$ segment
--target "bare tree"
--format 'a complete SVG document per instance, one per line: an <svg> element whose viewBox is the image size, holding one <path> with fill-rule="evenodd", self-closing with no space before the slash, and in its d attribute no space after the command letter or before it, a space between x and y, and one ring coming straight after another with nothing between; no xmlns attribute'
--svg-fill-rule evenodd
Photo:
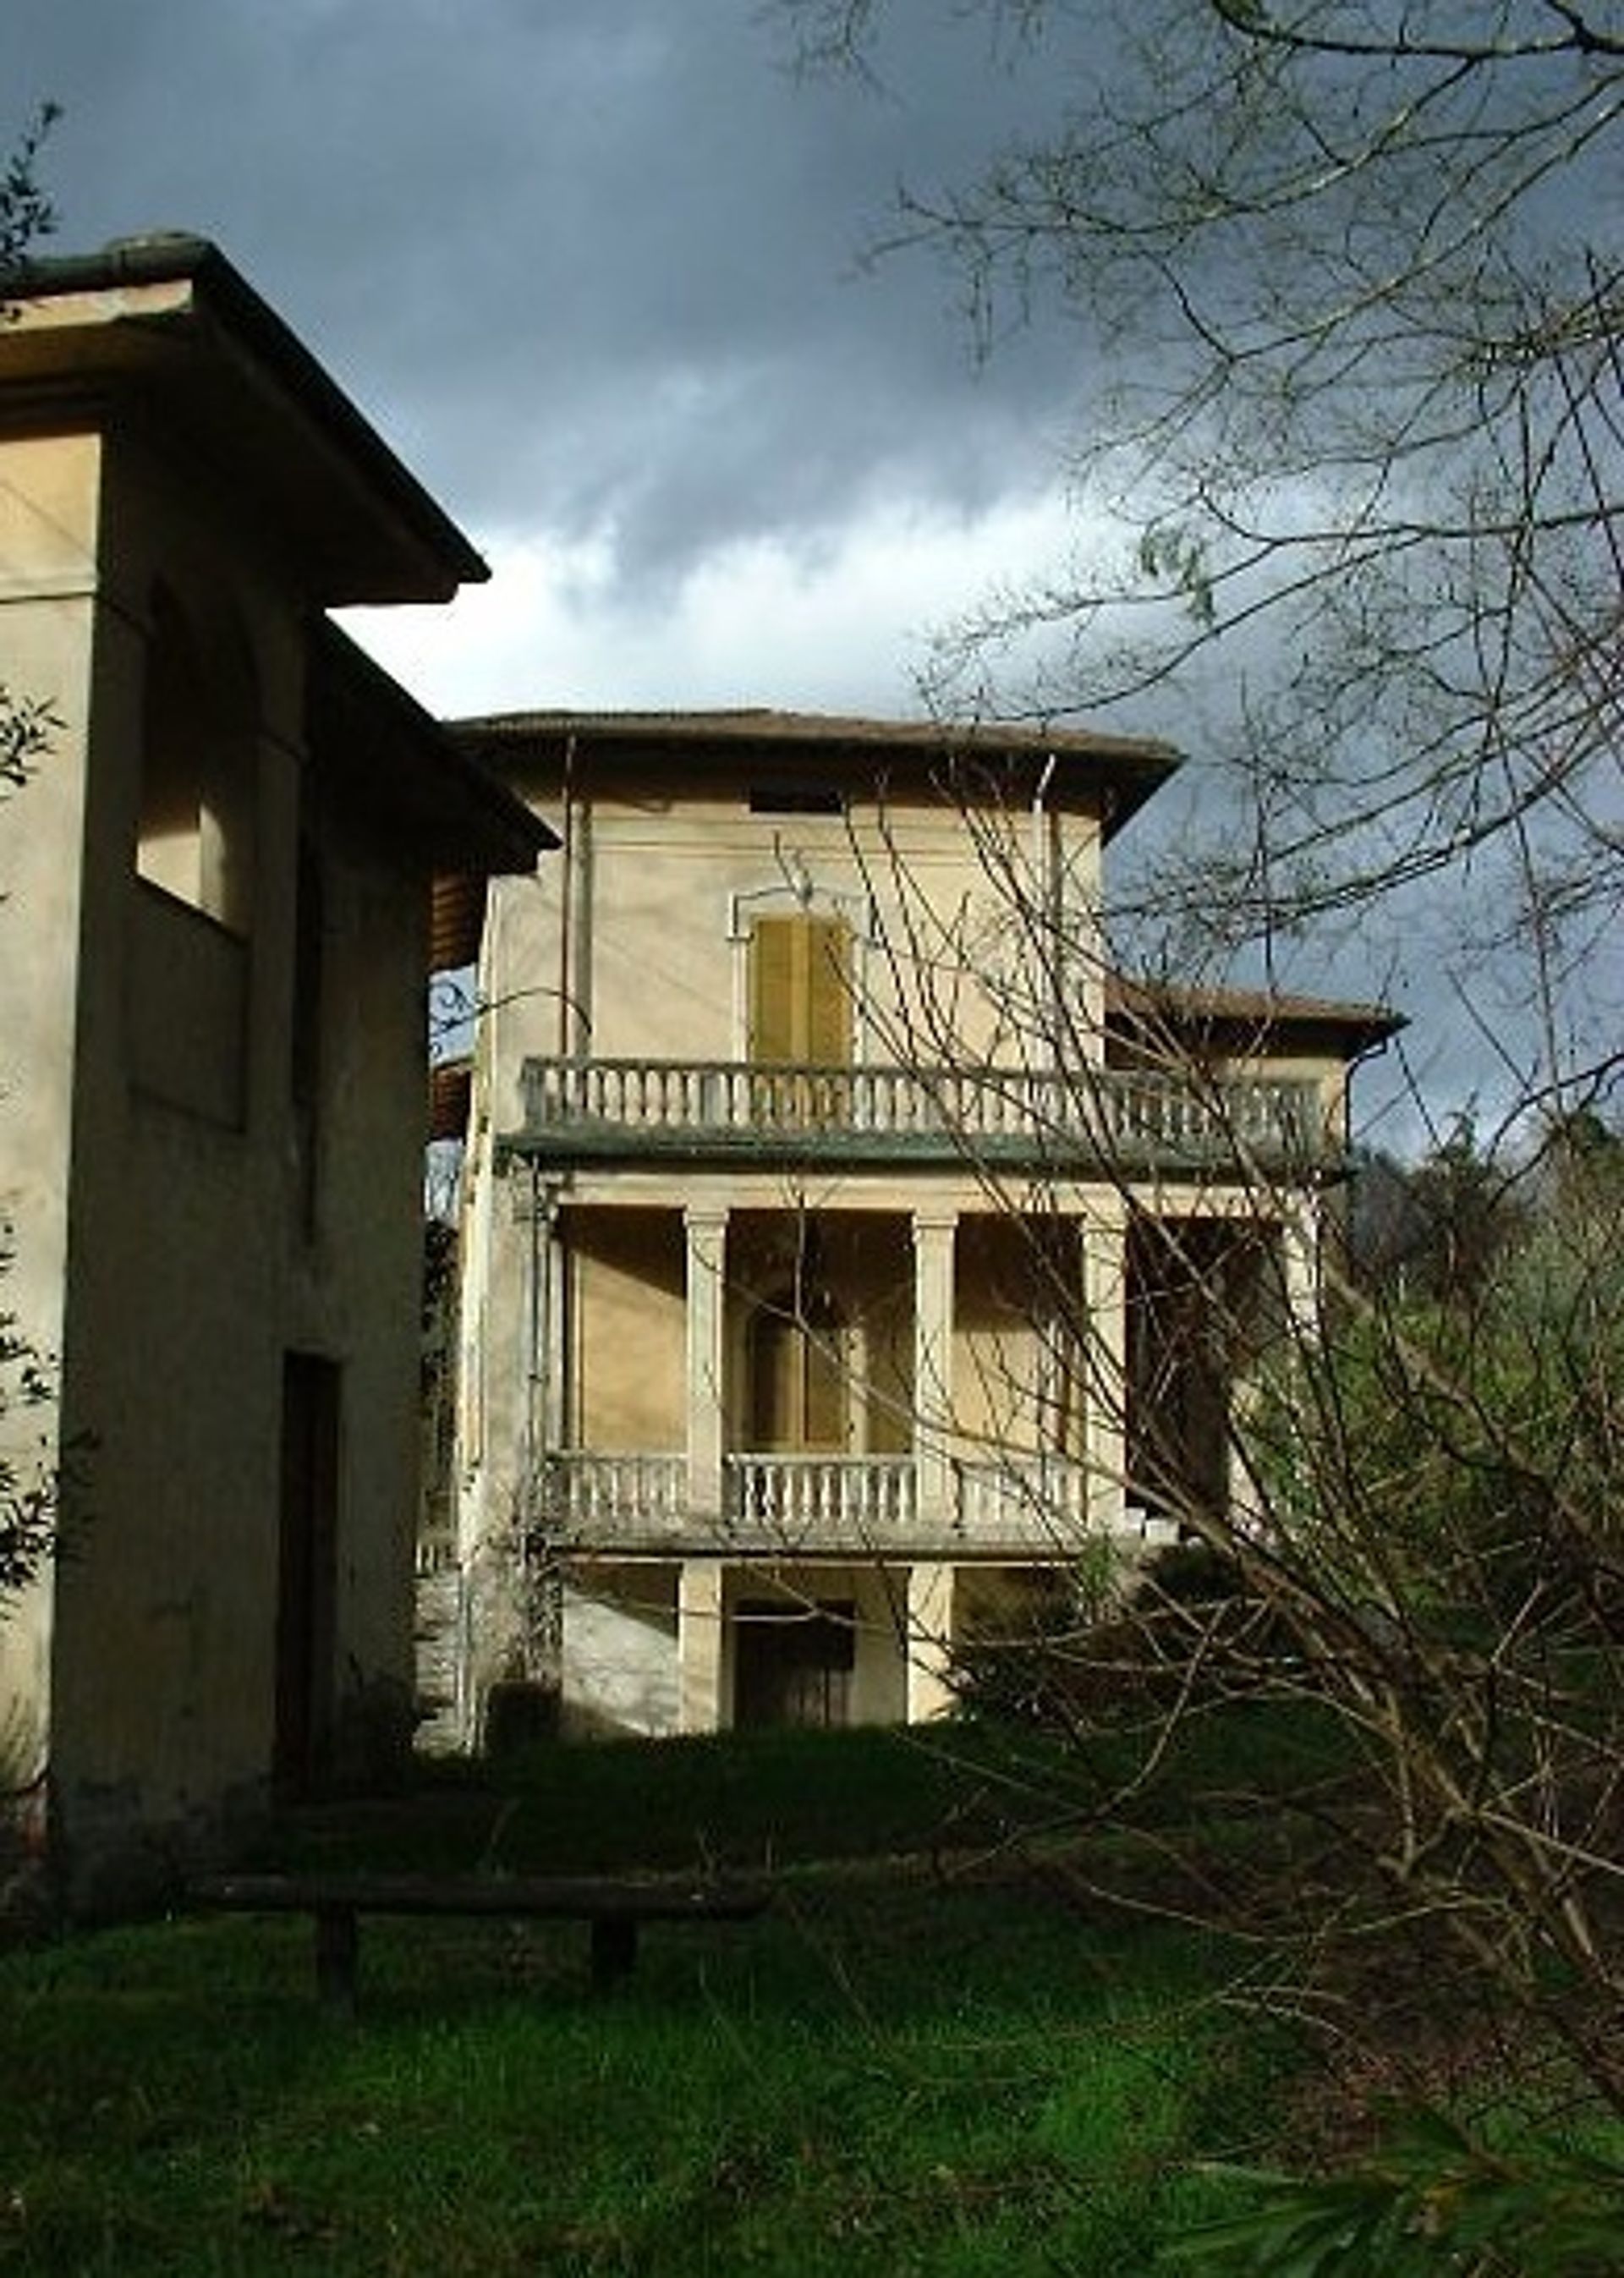
<svg viewBox="0 0 1624 2278"><path fill-rule="evenodd" d="M0 294L17 283L40 241L55 228L55 212L50 195L42 184L39 170L43 144L61 112L54 101L41 103L0 165Z"/></svg>
<svg viewBox="0 0 1624 2278"><path fill-rule="evenodd" d="M1614 183L1624 23L1599 0L1158 0L1116 11L1054 0L987 0L989 36L1037 51L1057 103L974 181L909 187L888 248L945 254L989 349L1010 317L1057 312L1073 324L1089 409L1068 469L1086 543L942 635L931 693L950 713L1049 719L1206 692L1219 827L1161 855L1140 894L1183 967L1389 909L1450 928L1458 1014L1499 1059L1503 1121L1481 1144L1445 1139L1425 1167L1417 1204L1460 1205L1423 1269L1373 1276L1329 1244L1307 1305L1272 1235L1328 1166L1269 1159L1231 1119L1227 1152L1250 1200L1227 1241L1163 1228L1139 1349L1109 1379L1080 1296L1060 1274L1048 1284L1089 1399L1115 1406L1128 1491L1163 1508L1193 1548L1144 1579L1127 1617L1043 1636L1028 1663L1050 1715L1088 1721L1102 1699L1140 1702L1144 1770L1097 1808L1121 1811L1207 1702L1277 1697L1330 1716L1349 1774L1298 1799L1298 1826L1324 1833L1323 1864L1263 1926L1299 1962L1270 1991L1352 2025L1327 1986L1379 1938L1413 1936L1458 2014L1513 2019L1507 2047L1563 2058L1615 2114L1624 2104L1613 2029L1620 1998L1621 1426L1617 971L1609 936L1620 901L1624 302ZM1101 1059L1072 978L1089 945L987 848L1019 948L1025 1053L1064 1072L1076 1099L1056 1125L1083 1129ZM885 69L885 0L787 0L810 61ZM1173 1019L1138 1046L1229 1117L1210 1060ZM1151 1422L1161 1393L1205 1383L1208 1460ZM1030 1176L1003 1188L1002 1204L1049 1259ZM927 1001L913 1057L940 1065L952 1036ZM1186 1882L1178 1902L1235 1916L1234 1890ZM1062 1195L1077 1160L1058 1127L1047 1182ZM1155 1190L1123 1176L1123 1207L1154 1220ZM1490 1005L1492 986L1524 1019L1508 1036Z"/></svg>
<svg viewBox="0 0 1624 2278"><path fill-rule="evenodd" d="M1402 1181L1406 1200L1379 1242L1355 1248L1342 1150L1314 1120L1255 1112L1281 1048L1264 999L1238 997L1215 1043L1212 993L1111 982L1121 1018L1103 1042L1089 1029L1081 981L1099 959L1093 912L1046 891L1022 861L1018 815L1002 818L980 785L964 813L1002 914L995 963L935 911L899 848L881 902L893 913L887 1057L934 1074L968 1166L1023 1248L1025 1324L980 1365L1008 1372L1010 1399L976 1403L993 1417L1025 1401L1026 1429L959 1451L1041 1501L1046 1475L1027 1458L1033 1374L1044 1380L1048 1441L1060 1452L1070 1417L1090 1418L1086 1456L1113 1446L1125 1496L1178 1540L1102 1595L1097 1543L1056 1503L1046 1538L1071 1552L1080 1587L1019 1632L961 1640L964 1688L1081 1738L1104 1726L1139 1741L1125 1775L1088 1801L1095 1823L1125 1825L1207 1718L1279 1704L1332 1730L1319 1775L1289 1797L1234 1761L1215 1802L1269 1838L1210 1858L1171 1855L1155 1829L1156 1875L1078 1891L1200 1916L1267 1945L1262 1996L1357 2044L1373 1956L1410 1948L1414 1976L1508 2050L1569 2067L1614 2113L1624 2109L1617 2044L1624 1806L1624 1135L1592 1110L1544 1120L1492 1147L1462 1124ZM1103 1346L1077 1260L1081 1188L1119 1206L1128 1227L1126 1345ZM1127 1158L1111 1091L1134 1072L1188 1098L1196 1164ZM961 1110L1016 1068L1046 1071L1033 1145L1015 1163L983 1144L987 1118ZM1005 1071L964 1051L960 1004L967 985L1003 995ZM1305 1282L1291 1248L1307 1217L1319 1221L1317 1273Z"/></svg>
<svg viewBox="0 0 1624 2278"><path fill-rule="evenodd" d="M1069 469L1089 548L1040 574L1011 564L1010 591L942 638L934 693L944 707L1052 716L1201 684L1229 699L1208 756L1225 768L1222 840L1160 863L1148 898L1189 939L1275 941L1308 921L1377 904L1422 882L1466 882L1470 952L1521 947L1544 1082L1612 1064L1617 1031L1598 938L1620 894L1621 310L1614 133L1624 88L1624 27L1600 0L1161 0L1120 11L1051 0L985 0L991 38L1034 45L1064 104L974 181L908 189L890 248L931 247L955 264L985 343L1028 311L1071 319L1089 409ZM881 65L886 0L786 0L809 59Z"/></svg>

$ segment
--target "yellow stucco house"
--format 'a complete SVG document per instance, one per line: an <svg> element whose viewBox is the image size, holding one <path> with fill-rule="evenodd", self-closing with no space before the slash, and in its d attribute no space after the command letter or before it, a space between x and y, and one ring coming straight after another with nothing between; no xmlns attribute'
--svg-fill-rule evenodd
<svg viewBox="0 0 1624 2278"><path fill-rule="evenodd" d="M16 1817L85 1884L138 1834L204 1827L233 1804L318 1780L408 1686L431 874L530 868L548 833L326 621L336 603L442 600L485 570L470 547L277 317L207 242L166 235L37 267L0 325L0 678L12 696L49 705L57 724L30 779L0 806L0 1221L10 1261L0 1298L50 1365L55 1399L0 1418L25 1462L62 1466L64 1555L0 1611L0 1761Z"/></svg>
<svg viewBox="0 0 1624 2278"><path fill-rule="evenodd" d="M465 746L559 828L563 852L534 878L495 883L484 934L463 1204L461 1365L451 1573L461 1649L454 1724L472 1742L501 1709L560 1702L566 1730L659 1733L754 1723L919 1719L948 1705L957 1648L1065 1599L1085 1568L1175 1537L1193 1507L1235 1493L1228 1422L1238 1366L1232 1327L1312 1303L1325 1197L1346 1166L1349 1067L1398 1025L1380 1008L1126 983L1108 956L1101 896L1104 851L1177 764L1165 746L1100 735L741 713L710 715L522 715L461 723Z"/></svg>

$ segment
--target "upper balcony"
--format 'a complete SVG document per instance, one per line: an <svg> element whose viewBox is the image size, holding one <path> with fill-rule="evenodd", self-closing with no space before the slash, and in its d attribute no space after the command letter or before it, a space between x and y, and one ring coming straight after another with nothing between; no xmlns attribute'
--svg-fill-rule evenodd
<svg viewBox="0 0 1624 2278"><path fill-rule="evenodd" d="M559 1165L653 1159L834 1160L853 1165L989 1164L1074 1172L1105 1164L1116 1173L1209 1170L1239 1164L1277 1167L1323 1162L1330 1150L1318 1086L1303 1079L1189 1076L1086 1066L1053 1072L1013 1066L771 1066L737 1061L531 1058L522 1067L522 1126L503 1136L506 1151Z"/></svg>

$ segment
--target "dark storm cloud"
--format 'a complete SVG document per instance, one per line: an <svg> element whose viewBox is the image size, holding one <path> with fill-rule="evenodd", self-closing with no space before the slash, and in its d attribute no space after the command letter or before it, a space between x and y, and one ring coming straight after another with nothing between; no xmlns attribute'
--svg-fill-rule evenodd
<svg viewBox="0 0 1624 2278"><path fill-rule="evenodd" d="M923 258L858 274L857 255L887 219L896 182L952 180L1041 99L1031 78L989 55L984 28L925 27L918 55L894 49L888 91L797 79L785 69L787 37L751 0L10 0L0 31L0 79L15 117L46 95L65 106L47 163L66 247L158 225L214 234L465 521L480 530L612 531L622 577L666 580L720 542L766 534L815 539L876 501L900 495L973 508L1041 477L1069 405L1068 343L1031 336L978 376L944 277Z"/></svg>

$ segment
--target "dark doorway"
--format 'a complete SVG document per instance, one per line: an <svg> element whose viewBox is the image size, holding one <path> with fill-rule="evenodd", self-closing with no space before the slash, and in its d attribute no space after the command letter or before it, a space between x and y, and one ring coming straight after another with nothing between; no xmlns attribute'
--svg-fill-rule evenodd
<svg viewBox="0 0 1624 2278"><path fill-rule="evenodd" d="M1129 1252L1127 1465L1132 1493L1150 1508L1183 1522L1228 1511L1233 1393L1256 1349L1260 1332L1264 1236L1259 1228L1226 1220L1193 1219L1142 1222L1132 1230Z"/></svg>
<svg viewBox="0 0 1624 2278"><path fill-rule="evenodd" d="M849 1446L848 1374L842 1357L843 1322L832 1300L821 1292L802 1291L790 1285L756 1309L750 1324L748 1371L750 1446L757 1451L786 1453L842 1452Z"/></svg>
<svg viewBox="0 0 1624 2278"><path fill-rule="evenodd" d="M273 1774L279 1792L297 1797L318 1786L328 1764L333 1724L339 1403L339 1365L316 1356L289 1352L284 1357Z"/></svg>
<svg viewBox="0 0 1624 2278"><path fill-rule="evenodd" d="M778 1600L740 1603L735 1624L735 1724L743 1727L781 1726L831 1727L849 1724L856 1637L854 1601L831 1601L811 1607Z"/></svg>

